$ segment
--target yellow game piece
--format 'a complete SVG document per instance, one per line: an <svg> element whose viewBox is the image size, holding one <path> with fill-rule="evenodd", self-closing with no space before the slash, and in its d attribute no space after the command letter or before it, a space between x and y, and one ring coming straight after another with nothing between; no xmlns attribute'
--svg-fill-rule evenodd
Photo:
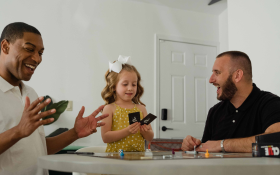
<svg viewBox="0 0 280 175"><path fill-rule="evenodd" d="M208 158L209 157L209 153L207 148L206 150L205 157Z"/></svg>

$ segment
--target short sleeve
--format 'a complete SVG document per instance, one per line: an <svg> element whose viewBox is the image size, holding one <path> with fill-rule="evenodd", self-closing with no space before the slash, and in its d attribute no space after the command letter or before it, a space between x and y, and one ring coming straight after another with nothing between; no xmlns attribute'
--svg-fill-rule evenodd
<svg viewBox="0 0 280 175"><path fill-rule="evenodd" d="M266 129L270 126L275 123L280 122L280 97L277 96L272 94L273 95L271 99L265 100L265 103L261 106L263 106L263 109L261 111L262 130L264 133Z"/></svg>

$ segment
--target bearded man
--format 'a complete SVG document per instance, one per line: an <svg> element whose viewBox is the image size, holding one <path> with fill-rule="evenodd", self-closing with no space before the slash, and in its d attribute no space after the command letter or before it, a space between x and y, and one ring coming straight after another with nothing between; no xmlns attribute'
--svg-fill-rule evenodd
<svg viewBox="0 0 280 175"><path fill-rule="evenodd" d="M250 59L247 54L237 51L228 51L218 55L213 66L212 72L213 72L209 80L210 83L217 87L217 99L221 101L214 106L209 110L202 140L197 139L189 135L184 139L181 148L185 151L191 151L195 147L196 151L206 151L207 148L210 152L252 152L252 145L255 141L255 136L257 135L280 132L280 97L269 92L260 90L252 81L252 68Z"/></svg>

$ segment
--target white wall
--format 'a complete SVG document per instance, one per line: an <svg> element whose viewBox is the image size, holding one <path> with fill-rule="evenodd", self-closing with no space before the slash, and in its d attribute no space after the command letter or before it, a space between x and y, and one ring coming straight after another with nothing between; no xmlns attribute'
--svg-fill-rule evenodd
<svg viewBox="0 0 280 175"><path fill-rule="evenodd" d="M219 53L221 53L227 51L228 51L228 11L227 9L223 11L219 16L219 43L220 41L219 49Z"/></svg>
<svg viewBox="0 0 280 175"><path fill-rule="evenodd" d="M261 89L272 92L280 96L280 83L279 79L280 69L279 70L280 62L280 13L279 9L280 5L280 0L268 0L264 1L248 0L228 0L228 8L229 50L239 50L248 54L252 62L253 74L253 80L257 85Z"/></svg>
<svg viewBox="0 0 280 175"><path fill-rule="evenodd" d="M1 2L0 11L0 29L2 29L9 23L17 21L22 21L32 25L39 29L42 34L45 50L43 57L43 61L36 71L31 80L27 84L31 85L40 95L50 95L55 101L64 100L73 100L74 109L70 112L66 111L62 114L59 120L53 124L45 127L46 135L60 127L72 128L74 123L75 117L83 104L86 110L84 116L88 116L92 112L100 105L104 103L100 94L105 85L104 75L108 67L108 60L112 61L117 59L119 54L130 55L133 63L141 74L145 91L142 101L146 104L147 111L153 113L154 107L154 84L154 33L176 36L193 39L218 42L219 41L218 26L218 17L216 16L153 5L145 3L134 2L123 0L85 0L81 1L71 0L57 0L47 1L29 0L27 1L15 0ZM73 145L89 146L90 145L102 145L103 144L100 134L100 129L97 133L74 142Z"/></svg>

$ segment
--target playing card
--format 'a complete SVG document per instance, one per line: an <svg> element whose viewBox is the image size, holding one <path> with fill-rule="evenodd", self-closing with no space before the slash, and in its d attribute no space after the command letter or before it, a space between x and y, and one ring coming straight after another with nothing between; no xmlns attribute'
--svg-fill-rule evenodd
<svg viewBox="0 0 280 175"><path fill-rule="evenodd" d="M155 118L158 118L156 116L150 113L145 117L145 118L140 121L141 126L142 125L146 124L147 125L151 123Z"/></svg>
<svg viewBox="0 0 280 175"><path fill-rule="evenodd" d="M136 122L140 122L140 112L133 112L135 113L130 113L128 114L129 118L129 121L130 125Z"/></svg>

